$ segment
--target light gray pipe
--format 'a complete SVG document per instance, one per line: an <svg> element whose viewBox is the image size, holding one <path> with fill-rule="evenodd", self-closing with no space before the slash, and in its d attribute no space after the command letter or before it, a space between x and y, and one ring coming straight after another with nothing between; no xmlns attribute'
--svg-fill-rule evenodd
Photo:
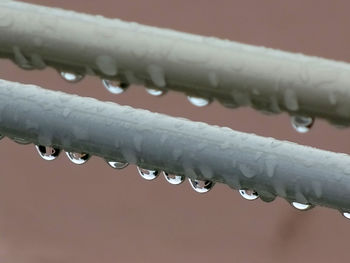
<svg viewBox="0 0 350 263"><path fill-rule="evenodd" d="M277 195L291 201L331 207L343 211L350 211L350 156L316 149L287 142L234 131L228 128L222 128L180 118L175 118L109 102L101 102L91 98L84 98L55 91L49 91L33 85L25 85L0 80L0 134L13 138L18 138L41 145L52 146L69 151L90 153L105 159L136 164L144 168L161 170L195 179L204 179L224 183L235 189L255 189L264 201L271 201Z"/></svg>
<svg viewBox="0 0 350 263"><path fill-rule="evenodd" d="M190 95L211 99L215 98L228 107L251 106L262 111L277 113L285 111L293 115L325 118L339 125L350 125L350 65L346 63L247 45L211 37L205 37L121 21L117 19L108 19L103 17L83 14L7 0L1 0L0 5L0 56L10 58L23 68L32 69L42 69L49 65L61 71L70 71L81 74L95 74L102 78L119 79L124 82L142 84L166 90L171 89L183 92Z"/></svg>

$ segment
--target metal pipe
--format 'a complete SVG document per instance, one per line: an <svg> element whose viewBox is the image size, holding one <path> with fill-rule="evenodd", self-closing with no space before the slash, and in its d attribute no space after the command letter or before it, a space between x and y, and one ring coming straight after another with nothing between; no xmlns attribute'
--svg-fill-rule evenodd
<svg viewBox="0 0 350 263"><path fill-rule="evenodd" d="M21 67L27 69L42 69L49 65L60 71L74 72L78 74L94 74L105 79L118 79L124 82L141 84L163 90L175 90L194 96L218 100L227 107L251 106L261 111L274 113L287 112L292 115L324 118L338 125L350 125L350 67L348 63L340 62L243 44L210 37L206 37L147 26L101 17L7 0L0 2L0 56L12 59Z"/></svg>
<svg viewBox="0 0 350 263"><path fill-rule="evenodd" d="M184 175L193 179L201 179L224 183L235 189L253 189L266 201L272 201L276 195L293 202L331 207L343 211L350 211L350 156L321 150L292 143L239 132L199 122L194 122L181 118L177 118L107 102L102 102L92 98L85 98L60 92L46 90L36 86L9 82L0 80L0 134L13 138L21 139L38 145L51 146L68 151L91 154L109 160L132 163L147 169L163 170L172 174Z"/></svg>

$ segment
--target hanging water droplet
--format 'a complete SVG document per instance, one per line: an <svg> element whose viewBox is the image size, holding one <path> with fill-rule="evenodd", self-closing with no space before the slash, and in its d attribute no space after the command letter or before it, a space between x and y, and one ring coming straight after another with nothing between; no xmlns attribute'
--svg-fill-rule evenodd
<svg viewBox="0 0 350 263"><path fill-rule="evenodd" d="M298 98L296 92L293 90L287 89L284 94L284 102L287 109L291 111L297 111L299 108Z"/></svg>
<svg viewBox="0 0 350 263"><path fill-rule="evenodd" d="M24 145L30 144L31 142L22 138L16 137L14 137L10 139L14 140L13 141L19 144Z"/></svg>
<svg viewBox="0 0 350 263"><path fill-rule="evenodd" d="M10 13L5 13L0 15L0 28L5 27L3 28L11 26L13 22L13 18Z"/></svg>
<svg viewBox="0 0 350 263"><path fill-rule="evenodd" d="M153 180L157 178L159 174L159 171L157 170L150 170L142 168L141 168L137 166L138 171L142 178L146 179L147 180Z"/></svg>
<svg viewBox="0 0 350 263"><path fill-rule="evenodd" d="M80 165L86 163L90 157L90 155L86 153L67 152L65 152L70 161L74 163Z"/></svg>
<svg viewBox="0 0 350 263"><path fill-rule="evenodd" d="M44 160L48 160L49 161L54 160L58 157L60 153L60 149L53 147L49 147L41 145L35 145L35 147L39 154Z"/></svg>
<svg viewBox="0 0 350 263"><path fill-rule="evenodd" d="M69 72L67 72L61 71L60 74L62 77L62 78L71 83L75 83L78 82L83 79L84 76L80 74Z"/></svg>
<svg viewBox="0 0 350 263"><path fill-rule="evenodd" d="M107 55L101 55L97 57L95 62L99 70L104 74L108 76L115 76L118 72L118 70L116 62L114 58Z"/></svg>
<svg viewBox="0 0 350 263"><path fill-rule="evenodd" d="M257 192L253 190L248 190L240 189L239 192L242 197L247 200L254 200L258 198L259 198L259 196Z"/></svg>
<svg viewBox="0 0 350 263"><path fill-rule="evenodd" d="M345 218L350 219L350 212L344 212L342 213Z"/></svg>
<svg viewBox="0 0 350 263"><path fill-rule="evenodd" d="M115 169L122 169L128 166L130 164L125 162L111 161L107 161L106 159L106 161L109 165L110 166Z"/></svg>
<svg viewBox="0 0 350 263"><path fill-rule="evenodd" d="M163 90L155 89L146 88L147 93L148 93L153 96L160 96L164 94L164 91Z"/></svg>
<svg viewBox="0 0 350 263"><path fill-rule="evenodd" d="M166 86L165 74L163 69L157 65L149 65L147 68L147 70L149 74L152 81L156 87L160 87L161 88ZM154 95L157 96L159 95Z"/></svg>
<svg viewBox="0 0 350 263"><path fill-rule="evenodd" d="M114 81L103 79L102 82L106 89L113 94L120 94L124 92L128 87L129 85L126 83L118 81Z"/></svg>
<svg viewBox="0 0 350 263"><path fill-rule="evenodd" d="M182 183L185 179L185 176L183 175L170 174L166 172L163 172L163 174L165 178L167 181L168 182L173 185L178 185Z"/></svg>
<svg viewBox="0 0 350 263"><path fill-rule="evenodd" d="M211 102L207 99L198 97L187 96L189 97L187 97L191 104L192 104L198 107L202 107L206 106Z"/></svg>
<svg viewBox="0 0 350 263"><path fill-rule="evenodd" d="M31 63L35 68L40 69L44 69L46 66L46 64L44 60L39 54L34 53L30 55L30 59Z"/></svg>
<svg viewBox="0 0 350 263"><path fill-rule="evenodd" d="M314 123L314 118L310 117L300 116L292 116L291 119L291 123L293 127L297 132L301 133L305 133L309 131L310 130Z"/></svg>
<svg viewBox="0 0 350 263"><path fill-rule="evenodd" d="M195 191L199 193L206 193L212 189L215 184L214 182L207 180L198 180L190 179L189 177L189 180L190 184Z"/></svg>
<svg viewBox="0 0 350 263"><path fill-rule="evenodd" d="M300 210L304 211L309 209L313 207L311 204L304 204L297 202L292 202L292 204L291 202L292 206L299 210Z"/></svg>
<svg viewBox="0 0 350 263"><path fill-rule="evenodd" d="M30 62L22 52L20 48L18 46L14 46L13 48L14 56L15 61L17 65L23 69L29 70L34 68L32 64Z"/></svg>

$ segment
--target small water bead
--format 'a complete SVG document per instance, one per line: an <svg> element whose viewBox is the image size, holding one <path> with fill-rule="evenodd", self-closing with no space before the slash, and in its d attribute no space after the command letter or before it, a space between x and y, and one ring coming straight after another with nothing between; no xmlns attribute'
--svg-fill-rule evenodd
<svg viewBox="0 0 350 263"><path fill-rule="evenodd" d="M255 200L260 197L259 196L257 192L253 190L248 190L240 189L239 192L240 194L244 199L252 201L253 200Z"/></svg>
<svg viewBox="0 0 350 263"><path fill-rule="evenodd" d="M49 161L54 160L58 157L60 153L60 149L53 147L49 147L41 145L35 145L35 147L39 154L42 159Z"/></svg>
<svg viewBox="0 0 350 263"><path fill-rule="evenodd" d="M147 70L152 81L156 87L165 87L166 85L165 74L163 68L157 65L154 65L152 64L147 67Z"/></svg>
<svg viewBox="0 0 350 263"><path fill-rule="evenodd" d="M80 165L86 163L90 157L90 155L86 153L67 152L66 153L66 154L70 161L74 163Z"/></svg>
<svg viewBox="0 0 350 263"><path fill-rule="evenodd" d="M34 68L32 64L29 61L24 55L22 52L19 47L15 46L13 48L15 63L20 67L23 69L30 70Z"/></svg>
<svg viewBox="0 0 350 263"><path fill-rule="evenodd" d="M62 78L71 83L75 83L78 82L83 79L84 76L80 74L69 72L67 72L61 71L60 74Z"/></svg>
<svg viewBox="0 0 350 263"><path fill-rule="evenodd" d="M299 210L300 210L304 211L309 209L313 207L311 204L305 204L297 202L292 202L292 204L291 202L292 206Z"/></svg>
<svg viewBox="0 0 350 263"><path fill-rule="evenodd" d="M185 181L185 176L182 175L170 174L166 172L163 172L163 174L165 178L167 181L168 182L173 185L178 185Z"/></svg>
<svg viewBox="0 0 350 263"><path fill-rule="evenodd" d="M110 165L109 166L115 169L122 169L128 166L130 164L128 163L121 162L115 161L108 161L106 162Z"/></svg>
<svg viewBox="0 0 350 263"><path fill-rule="evenodd" d="M188 97L189 102L195 106L199 107L203 107L208 105L211 102L208 99L197 97L188 96L187 99Z"/></svg>
<svg viewBox="0 0 350 263"><path fill-rule="evenodd" d="M292 116L291 119L291 123L293 127L297 132L301 133L305 133L309 131L313 125L315 119L311 117L299 116Z"/></svg>
<svg viewBox="0 0 350 263"><path fill-rule="evenodd" d="M11 13L3 13L5 14L0 15L0 28L4 28L9 27L13 24L13 17L9 14Z"/></svg>
<svg viewBox="0 0 350 263"><path fill-rule="evenodd" d="M345 218L350 219L350 212L344 212L342 213Z"/></svg>
<svg viewBox="0 0 350 263"><path fill-rule="evenodd" d="M295 91L290 89L286 89L284 93L284 100L285 106L288 110L293 111L297 111L299 108L299 104L297 95Z"/></svg>
<svg viewBox="0 0 350 263"><path fill-rule="evenodd" d="M115 94L120 94L124 92L128 87L129 85L127 83L118 81L114 81L103 79L102 82L105 87L110 93Z"/></svg>
<svg viewBox="0 0 350 263"><path fill-rule="evenodd" d="M14 137L10 139L14 140L13 141L19 144L24 145L30 144L31 142L22 138L16 137Z"/></svg>
<svg viewBox="0 0 350 263"><path fill-rule="evenodd" d="M97 57L95 62L99 70L105 75L110 76L114 76L117 74L118 70L116 62L114 58L108 55L101 55Z"/></svg>
<svg viewBox="0 0 350 263"><path fill-rule="evenodd" d="M153 96L160 96L164 94L164 91L163 90L155 89L146 88L147 93L148 93Z"/></svg>
<svg viewBox="0 0 350 263"><path fill-rule="evenodd" d="M153 180L157 178L159 174L159 171L157 170L150 170L142 168L141 169L138 165L137 167L138 171L141 177L145 179L146 180Z"/></svg>
<svg viewBox="0 0 350 263"><path fill-rule="evenodd" d="M207 180L198 180L190 179L189 177L189 181L191 186L196 192L201 193L206 193L208 192L214 187L215 183L211 181Z"/></svg>

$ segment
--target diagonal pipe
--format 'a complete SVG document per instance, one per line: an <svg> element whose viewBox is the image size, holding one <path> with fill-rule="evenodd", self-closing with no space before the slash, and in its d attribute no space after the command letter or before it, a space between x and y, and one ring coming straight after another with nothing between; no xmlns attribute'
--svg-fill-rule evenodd
<svg viewBox="0 0 350 263"><path fill-rule="evenodd" d="M140 84L162 90L176 90L191 96L206 98L208 100L216 99L227 107L250 106L264 112L276 113L287 112L292 115L324 118L335 124L346 126L350 123L350 67L348 63L340 62L243 44L210 37L206 37L120 21L116 19L109 19L99 16L83 14L8 0L0 1L0 56L11 59L24 69L42 69L48 66L55 67L58 71L71 72L82 75L87 74L96 75L104 79L119 80L123 83Z"/></svg>
<svg viewBox="0 0 350 263"><path fill-rule="evenodd" d="M254 189L264 201L271 201L277 196L283 197L289 202L326 206L343 211L350 211L350 156L321 150L292 143L239 132L229 129L160 114L107 102L102 102L92 98L85 98L56 91L49 91L33 85L26 85L0 80L0 134L18 140L31 142L37 145L51 146L71 152L87 153L109 160L132 163L146 169L163 170L172 174L183 175L189 178L224 183L235 189Z"/></svg>

